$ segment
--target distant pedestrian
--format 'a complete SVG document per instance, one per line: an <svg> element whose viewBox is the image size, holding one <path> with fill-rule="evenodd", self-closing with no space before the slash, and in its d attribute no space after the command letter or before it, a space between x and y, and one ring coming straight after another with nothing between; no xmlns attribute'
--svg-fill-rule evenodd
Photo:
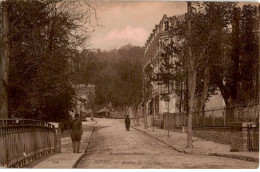
<svg viewBox="0 0 260 172"><path fill-rule="evenodd" d="M72 141L73 153L79 153L80 144L81 138L82 133L83 135L82 124L79 114L75 114L75 118L72 123L71 128L71 137Z"/></svg>
<svg viewBox="0 0 260 172"><path fill-rule="evenodd" d="M125 126L127 130L128 132L130 127L131 122L128 114L125 119Z"/></svg>
<svg viewBox="0 0 260 172"><path fill-rule="evenodd" d="M94 121L94 117L93 119L94 113L92 109L91 110L91 120Z"/></svg>

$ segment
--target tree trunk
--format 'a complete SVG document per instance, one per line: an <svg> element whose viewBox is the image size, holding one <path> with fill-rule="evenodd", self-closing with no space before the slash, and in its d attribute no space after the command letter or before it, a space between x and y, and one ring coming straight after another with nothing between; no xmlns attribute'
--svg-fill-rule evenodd
<svg viewBox="0 0 260 172"><path fill-rule="evenodd" d="M196 84L196 70L193 70L193 69L189 71L189 79L188 83L189 87L189 106L188 123L188 127L187 142L187 146L188 148L192 148L192 120L194 109L193 111L194 107L194 100L196 99L194 99Z"/></svg>
<svg viewBox="0 0 260 172"><path fill-rule="evenodd" d="M148 111L147 113L148 109L145 104L144 106L144 129L147 129L148 128L147 119L147 115Z"/></svg>
<svg viewBox="0 0 260 172"><path fill-rule="evenodd" d="M239 10L238 8L234 8L233 13L232 33L232 50L231 59L233 63L232 70L232 78L233 82L231 84L231 91L229 95L226 95L224 91L223 93L224 90L221 90L226 106L226 124L229 125L231 121L232 123L234 120L234 111L235 101L236 101L239 90L238 89L238 85L240 76L239 69Z"/></svg>
<svg viewBox="0 0 260 172"><path fill-rule="evenodd" d="M257 81L258 85L258 105L260 108L260 46L258 45L259 49L258 64L258 73L257 71L258 77L258 83ZM258 33L260 33L260 23L259 21ZM259 45L260 43L260 37L258 34L258 43ZM259 14L258 12L259 15L258 15L260 18L260 10L258 10ZM258 9L260 9L260 5L259 4ZM260 122L260 117L259 120Z"/></svg>
<svg viewBox="0 0 260 172"><path fill-rule="evenodd" d="M206 66L204 74L204 78L203 89L201 98L200 102L199 111L201 115L202 113L203 108L205 105L205 103L208 96L209 86L210 77L209 66L207 63Z"/></svg>
<svg viewBox="0 0 260 172"><path fill-rule="evenodd" d="M235 111L234 104L235 106L234 101L231 97L229 98L226 100L225 99L226 109L226 125L229 126L230 122L234 122L235 119L233 118L235 117L234 114L234 109Z"/></svg>
<svg viewBox="0 0 260 172"><path fill-rule="evenodd" d="M188 88L189 104L188 123L187 143L187 147L192 149L192 116L194 104L194 97L196 85L196 72L195 65L196 65L193 57L192 56L192 49L188 42L188 51L189 55L188 62ZM190 41L191 39L191 2L187 2L188 6L188 41Z"/></svg>
<svg viewBox="0 0 260 172"><path fill-rule="evenodd" d="M235 8L234 10L234 14L232 26L232 50L231 59L233 63L232 70L232 77L233 81L231 87L231 96L233 100L236 100L239 91L238 86L240 78L240 72L239 65L240 61L239 56L240 47L239 36L239 8Z"/></svg>
<svg viewBox="0 0 260 172"><path fill-rule="evenodd" d="M209 86L209 82L210 78L209 69L208 61L207 59L205 70L204 72L203 87L202 93L200 98L198 98L197 107L194 108L197 113L196 112L197 116L197 119L199 119L199 117L203 116L203 112L205 105L206 100L208 96Z"/></svg>
<svg viewBox="0 0 260 172"><path fill-rule="evenodd" d="M8 118L8 93L7 89L8 85L9 65L10 50L9 41L9 28L8 9L8 3L6 2L2 2L3 8L3 37L4 47L3 54L1 57L0 70L1 68L0 75L0 115L0 119L3 119Z"/></svg>

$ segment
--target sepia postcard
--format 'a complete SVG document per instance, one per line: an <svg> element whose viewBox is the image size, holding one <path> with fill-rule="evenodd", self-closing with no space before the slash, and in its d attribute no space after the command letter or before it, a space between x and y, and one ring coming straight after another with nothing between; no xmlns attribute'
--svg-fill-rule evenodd
<svg viewBox="0 0 260 172"><path fill-rule="evenodd" d="M237 2L217 1L179 1L77 0L1 0L0 4L0 141L0 168L7 170L12 168L43 169L167 169L259 169L260 67L260 48L259 43L260 19L260 3L244 1Z"/></svg>

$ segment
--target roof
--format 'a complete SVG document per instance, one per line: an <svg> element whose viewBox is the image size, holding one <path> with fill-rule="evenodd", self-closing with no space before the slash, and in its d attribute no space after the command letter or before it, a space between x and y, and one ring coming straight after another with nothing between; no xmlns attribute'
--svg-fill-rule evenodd
<svg viewBox="0 0 260 172"><path fill-rule="evenodd" d="M164 14L160 22L158 23L160 24L156 24L154 28L150 34L145 44L145 46L148 45L151 40L153 36L153 35L157 35L155 33L158 27L160 27L164 21L165 20L169 20L169 21L174 23L176 20L184 20L185 18L185 14L170 16L172 17L166 17L168 16Z"/></svg>

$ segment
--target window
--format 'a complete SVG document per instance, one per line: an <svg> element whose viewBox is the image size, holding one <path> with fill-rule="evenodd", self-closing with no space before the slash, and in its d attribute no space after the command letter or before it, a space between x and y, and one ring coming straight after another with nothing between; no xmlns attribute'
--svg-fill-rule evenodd
<svg viewBox="0 0 260 172"><path fill-rule="evenodd" d="M165 26L165 31L169 31L169 21L166 21L164 22Z"/></svg>

